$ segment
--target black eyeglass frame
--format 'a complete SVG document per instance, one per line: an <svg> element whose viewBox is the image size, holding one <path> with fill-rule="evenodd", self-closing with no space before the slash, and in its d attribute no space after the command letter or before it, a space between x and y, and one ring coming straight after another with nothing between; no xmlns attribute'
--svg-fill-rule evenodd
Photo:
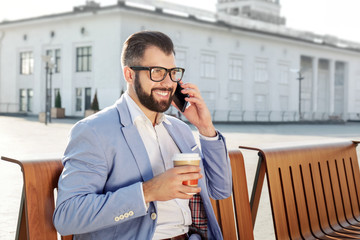
<svg viewBox="0 0 360 240"><path fill-rule="evenodd" d="M163 67L157 66L148 67L138 66L132 66L129 68L135 71L147 70L149 71L150 79L155 82L159 82L163 81L166 77L169 72L170 79L174 82L178 82L182 80L185 70L184 68L177 67L169 69ZM166 74L164 74L163 78L160 80L153 80L152 77L151 73L153 68L160 68L166 70ZM182 74L180 80L177 81L172 79L171 71L176 70L177 70L180 69Z"/></svg>

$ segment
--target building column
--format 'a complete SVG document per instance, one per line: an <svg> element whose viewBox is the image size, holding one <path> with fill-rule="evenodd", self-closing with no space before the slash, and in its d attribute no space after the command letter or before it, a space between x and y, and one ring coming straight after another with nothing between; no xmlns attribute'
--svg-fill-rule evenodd
<svg viewBox="0 0 360 240"><path fill-rule="evenodd" d="M318 92L318 63L319 59L317 57L313 57L312 60L312 97L312 111L313 113L317 112L318 108L317 104Z"/></svg>
<svg viewBox="0 0 360 240"><path fill-rule="evenodd" d="M330 59L328 60L329 62L329 115L331 115L334 113L335 103L335 61Z"/></svg>

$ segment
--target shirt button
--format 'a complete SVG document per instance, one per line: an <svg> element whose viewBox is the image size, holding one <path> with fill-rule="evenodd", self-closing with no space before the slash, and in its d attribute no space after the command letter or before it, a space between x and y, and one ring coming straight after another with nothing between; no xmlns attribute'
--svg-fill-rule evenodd
<svg viewBox="0 0 360 240"><path fill-rule="evenodd" d="M133 211L129 211L129 216L133 216L134 214L134 212Z"/></svg>
<svg viewBox="0 0 360 240"><path fill-rule="evenodd" d="M151 219L154 220L156 219L157 215L156 213L152 213L151 215Z"/></svg>

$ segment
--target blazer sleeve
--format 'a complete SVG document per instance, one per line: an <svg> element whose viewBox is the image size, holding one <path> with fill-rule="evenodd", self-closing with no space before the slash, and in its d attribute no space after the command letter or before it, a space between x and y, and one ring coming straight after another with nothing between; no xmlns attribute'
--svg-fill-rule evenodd
<svg viewBox="0 0 360 240"><path fill-rule="evenodd" d="M141 182L137 182L128 186L116 190L116 191L103 193L104 188L110 168L108 163L110 157L104 149L104 142L94 128L87 125L86 122L79 122L72 130L69 142L63 158L64 168L59 180L58 187L58 195L55 212L54 211L53 220L55 227L61 235L78 234L95 231L116 225L145 215L146 211L143 200L143 196Z"/></svg>
<svg viewBox="0 0 360 240"><path fill-rule="evenodd" d="M230 196L232 192L232 176L231 167L225 140L224 136L217 130L219 136L218 140L213 141L200 138L201 149L203 157L204 172L206 177L206 181L209 194L213 199L222 199L226 198Z"/></svg>

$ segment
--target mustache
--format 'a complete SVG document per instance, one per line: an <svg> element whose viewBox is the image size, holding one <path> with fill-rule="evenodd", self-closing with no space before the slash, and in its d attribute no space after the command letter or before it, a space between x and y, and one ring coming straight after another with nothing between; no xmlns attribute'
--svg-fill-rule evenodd
<svg viewBox="0 0 360 240"><path fill-rule="evenodd" d="M174 90L174 88L154 88L150 91L152 92L157 90L162 91L166 91L173 92Z"/></svg>

